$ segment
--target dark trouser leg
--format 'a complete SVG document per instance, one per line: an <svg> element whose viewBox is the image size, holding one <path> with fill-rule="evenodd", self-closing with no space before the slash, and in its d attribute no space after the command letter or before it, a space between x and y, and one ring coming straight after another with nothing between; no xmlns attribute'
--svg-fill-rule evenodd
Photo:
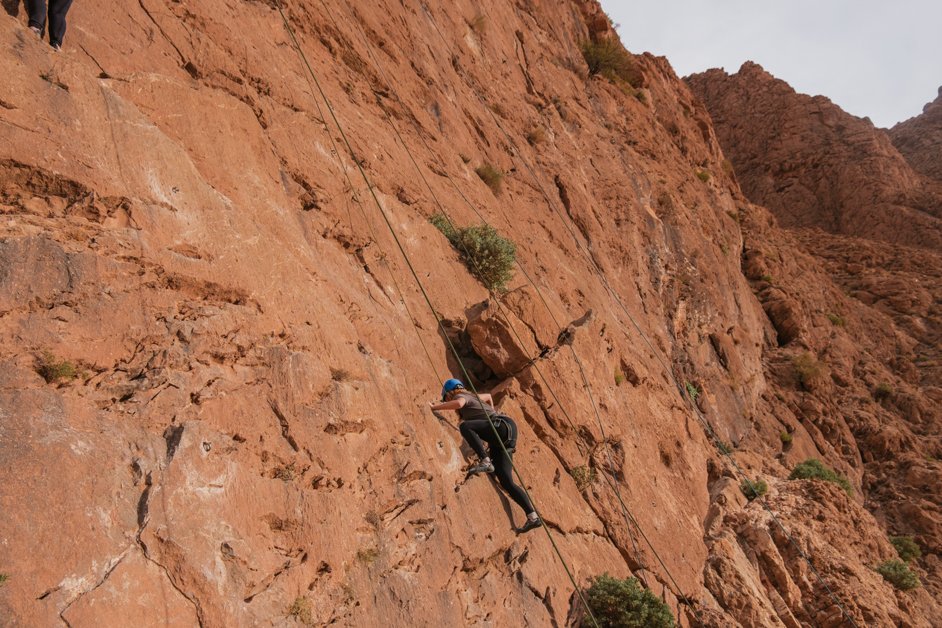
<svg viewBox="0 0 942 628"><path fill-rule="evenodd" d="M46 20L46 13L47 9L45 0L26 0L26 5L29 18L29 26L34 27L42 31L45 26Z"/></svg>
<svg viewBox="0 0 942 628"><path fill-rule="evenodd" d="M72 3L72 0L50 0L49 13L49 22L50 44L56 46L61 46L66 30L66 15Z"/></svg>
<svg viewBox="0 0 942 628"><path fill-rule="evenodd" d="M462 421L459 426L460 432L468 444L481 459L488 457L482 439L482 435L486 438L491 429L489 422L485 419Z"/></svg>
<svg viewBox="0 0 942 628"><path fill-rule="evenodd" d="M497 445L492 443L490 447L490 453L495 469L495 475L503 488L516 503L521 506L527 515L535 511L523 488L514 483L512 475L512 467L511 458Z"/></svg>

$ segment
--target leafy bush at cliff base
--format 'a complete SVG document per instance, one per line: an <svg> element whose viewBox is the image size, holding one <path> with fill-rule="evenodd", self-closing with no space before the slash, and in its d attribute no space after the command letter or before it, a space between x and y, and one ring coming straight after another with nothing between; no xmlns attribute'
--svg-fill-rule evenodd
<svg viewBox="0 0 942 628"><path fill-rule="evenodd" d="M435 214L430 220L459 252L470 272L490 290L501 291L512 277L516 251L515 243L502 236L492 227L486 224L460 228L456 227L442 214Z"/></svg>
<svg viewBox="0 0 942 628"><path fill-rule="evenodd" d="M895 536L890 539L896 550L901 560L906 562L910 562L921 557L921 549L911 536Z"/></svg>
<svg viewBox="0 0 942 628"><path fill-rule="evenodd" d="M606 573L593 579L592 583L586 594L588 605L601 628L673 628L676 624L668 606L649 591L642 589L634 577L623 580L611 577ZM588 614L581 621L580 628L588 628L594 624Z"/></svg>
<svg viewBox="0 0 942 628"><path fill-rule="evenodd" d="M789 480L800 479L819 479L838 484L850 495L853 493L853 489L846 477L835 472L822 464L820 460L812 458L799 463L793 470L789 476Z"/></svg>
<svg viewBox="0 0 942 628"><path fill-rule="evenodd" d="M911 590L921 585L918 576L911 570L907 564L899 560L888 560L876 567L876 571L882 575L884 579L888 581L898 589L903 590Z"/></svg>

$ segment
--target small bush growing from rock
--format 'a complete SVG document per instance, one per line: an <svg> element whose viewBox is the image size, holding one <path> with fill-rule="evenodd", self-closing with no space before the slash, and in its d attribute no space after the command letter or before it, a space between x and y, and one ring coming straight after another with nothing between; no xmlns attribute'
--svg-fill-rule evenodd
<svg viewBox="0 0 942 628"><path fill-rule="evenodd" d="M73 363L69 361L60 361L51 352L45 352L40 359L36 369L37 373L41 375L47 383L54 383L60 380L72 380L81 377L81 370Z"/></svg>
<svg viewBox="0 0 942 628"><path fill-rule="evenodd" d="M379 550L376 548L370 547L368 548L362 548L358 550L356 556L359 561L366 564L370 564L376 560L379 555Z"/></svg>
<svg viewBox="0 0 942 628"><path fill-rule="evenodd" d="M469 26L474 32L480 36L485 32L487 24L487 18L483 13L479 13L469 22Z"/></svg>
<svg viewBox="0 0 942 628"><path fill-rule="evenodd" d="M876 567L876 571L882 575L884 579L893 584L895 588L902 590L910 590L919 586L920 582L918 576L911 570L907 564L899 560L890 560L882 563Z"/></svg>
<svg viewBox="0 0 942 628"><path fill-rule="evenodd" d="M515 260L516 248L514 243L501 235L488 224L461 228L456 227L442 214L435 214L430 220L459 252L470 272L490 290L500 292L512 277Z"/></svg>
<svg viewBox="0 0 942 628"><path fill-rule="evenodd" d="M767 483L764 480L758 479L753 481L745 480L742 481L740 487L743 493L750 501L767 493L768 489Z"/></svg>
<svg viewBox="0 0 942 628"><path fill-rule="evenodd" d="M593 579L586 596L588 604L599 625L603 628L674 628L675 622L668 606L652 593L641 588L635 578L621 580L610 576L606 573ZM586 616L581 621L580 628L587 628L593 625L590 617Z"/></svg>
<svg viewBox="0 0 942 628"><path fill-rule="evenodd" d="M799 384L806 390L811 390L820 380L824 372L824 367L815 357L808 352L800 354L792 359L792 364L795 376Z"/></svg>
<svg viewBox="0 0 942 628"><path fill-rule="evenodd" d="M503 172L490 164L485 163L475 169L475 172L481 179L492 191L496 195L500 193L504 174Z"/></svg>
<svg viewBox="0 0 942 628"><path fill-rule="evenodd" d="M804 461L795 466L789 477L789 480L802 479L818 479L838 484L842 488L850 495L853 493L852 486L846 477L837 473L824 465L820 460L812 458Z"/></svg>
<svg viewBox="0 0 942 628"><path fill-rule="evenodd" d="M760 277L760 280L765 282L768 283L772 283L773 279L771 275L767 274L765 274Z"/></svg>
<svg viewBox="0 0 942 628"><path fill-rule="evenodd" d="M828 318L833 325L843 327L846 323L845 319L842 316L832 313L827 315Z"/></svg>
<svg viewBox="0 0 942 628"><path fill-rule="evenodd" d="M596 478L596 470L592 467L583 465L574 468L570 470L570 474L573 478L579 491L582 491L595 482Z"/></svg>
<svg viewBox="0 0 942 628"><path fill-rule="evenodd" d="M688 395L692 402L695 404L700 394L699 388L694 384L689 381L685 383L685 388Z"/></svg>
<svg viewBox="0 0 942 628"><path fill-rule="evenodd" d="M793 442L793 435L786 431L780 432L780 439L783 444L787 445Z"/></svg>
<svg viewBox="0 0 942 628"><path fill-rule="evenodd" d="M526 138L529 144L534 145L544 142L546 138L545 130L540 126L538 126L533 128L527 133Z"/></svg>
<svg viewBox="0 0 942 628"><path fill-rule="evenodd" d="M911 536L895 536L890 538L891 543L893 544L901 560L908 563L921 557L921 549Z"/></svg>
<svg viewBox="0 0 942 628"><path fill-rule="evenodd" d="M289 607L287 612L289 616L293 617L302 624L309 626L314 625L313 611L310 600L302 596L298 596Z"/></svg>
<svg viewBox="0 0 942 628"><path fill-rule="evenodd" d="M882 382L875 387L873 395L875 399L879 401L885 399L889 398L893 393L893 389L890 383Z"/></svg>
<svg viewBox="0 0 942 628"><path fill-rule="evenodd" d="M6 583L9 579L9 575L4 573L0 573L0 587L1 587L6 584Z"/></svg>
<svg viewBox="0 0 942 628"><path fill-rule="evenodd" d="M733 451L732 446L724 441L717 441L717 447L720 453L724 455L730 455Z"/></svg>
<svg viewBox="0 0 942 628"><path fill-rule="evenodd" d="M288 482L293 481L295 478L297 473L294 462L292 463L281 467L276 468L273 474L273 478Z"/></svg>
<svg viewBox="0 0 942 628"><path fill-rule="evenodd" d="M710 173L705 170L701 170L697 172L697 176L701 181L705 183L708 182L711 177Z"/></svg>
<svg viewBox="0 0 942 628"><path fill-rule="evenodd" d="M607 38L596 42L587 41L582 44L582 53L588 67L590 76L599 75L613 81L618 80L624 81L636 89L642 86L643 78L630 55L616 38Z"/></svg>
<svg viewBox="0 0 942 628"><path fill-rule="evenodd" d="M624 382L625 378L625 374L621 371L616 369L614 375L614 379L616 386L620 386Z"/></svg>

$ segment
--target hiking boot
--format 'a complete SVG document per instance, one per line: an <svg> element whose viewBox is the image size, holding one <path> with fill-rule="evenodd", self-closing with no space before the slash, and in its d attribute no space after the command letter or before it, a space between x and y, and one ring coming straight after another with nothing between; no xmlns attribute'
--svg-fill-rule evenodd
<svg viewBox="0 0 942 628"><path fill-rule="evenodd" d="M542 526L542 522L540 518L535 519L527 519L521 527L516 530L517 534L522 534L527 532L533 529L538 528Z"/></svg>
<svg viewBox="0 0 942 628"><path fill-rule="evenodd" d="M483 473L493 473L495 469L493 465L490 461L482 461L468 469L468 475L473 475Z"/></svg>
<svg viewBox="0 0 942 628"><path fill-rule="evenodd" d="M35 26L30 26L29 28L37 37L41 39L42 38L42 34L41 29Z"/></svg>

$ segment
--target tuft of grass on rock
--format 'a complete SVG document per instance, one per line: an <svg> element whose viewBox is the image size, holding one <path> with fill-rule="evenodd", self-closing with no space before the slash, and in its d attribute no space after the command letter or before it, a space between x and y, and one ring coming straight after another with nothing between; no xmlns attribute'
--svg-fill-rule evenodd
<svg viewBox="0 0 942 628"><path fill-rule="evenodd" d="M701 393L700 389L694 384L689 381L685 382L685 387L687 394L693 403L696 404L697 400Z"/></svg>
<svg viewBox="0 0 942 628"><path fill-rule="evenodd" d="M625 374L620 370L616 369L614 373L614 381L616 386L620 386L625 380Z"/></svg>
<svg viewBox="0 0 942 628"><path fill-rule="evenodd" d="M827 316L830 322L835 326L844 327L846 323L845 319L841 316L830 312Z"/></svg>
<svg viewBox="0 0 942 628"><path fill-rule="evenodd" d="M476 168L475 172L479 177L492 191L495 195L499 195L502 188L502 184L505 174L499 169L488 163L484 163Z"/></svg>
<svg viewBox="0 0 942 628"><path fill-rule="evenodd" d="M486 30L487 24L487 19L486 15L482 13L478 13L473 19L468 22L470 28L479 36L483 35Z"/></svg>
<svg viewBox="0 0 942 628"><path fill-rule="evenodd" d="M894 536L889 539L894 546L901 560L908 563L921 557L921 548L911 536Z"/></svg>
<svg viewBox="0 0 942 628"><path fill-rule="evenodd" d="M701 180L701 181L705 183L709 181L711 177L710 171L705 170L699 170L696 174L697 178Z"/></svg>
<svg viewBox="0 0 942 628"><path fill-rule="evenodd" d="M353 375L345 369L332 367L330 368L331 376L332 380L339 382L347 381L353 379Z"/></svg>
<svg viewBox="0 0 942 628"><path fill-rule="evenodd" d="M921 585L918 577L910 568L907 564L899 560L888 560L877 566L875 570L882 575L884 579L891 583L896 588L904 591L911 590Z"/></svg>
<svg viewBox="0 0 942 628"><path fill-rule="evenodd" d="M592 579L590 588L586 591L586 598L593 615L600 626L614 628L674 628L675 622L669 606L650 591L643 589L635 578L617 579L605 573ZM587 614L579 624L580 628L588 628L595 625Z"/></svg>
<svg viewBox="0 0 942 628"><path fill-rule="evenodd" d="M788 478L790 480L817 479L835 483L845 490L848 495L853 495L853 489L848 479L844 476L827 467L818 459L812 458L804 461L795 466Z"/></svg>
<svg viewBox="0 0 942 628"><path fill-rule="evenodd" d="M593 467L583 465L574 468L570 470L570 474L573 478L580 492L584 490L593 484L597 478L596 471Z"/></svg>
<svg viewBox="0 0 942 628"><path fill-rule="evenodd" d="M372 564L376 560L379 555L379 551L376 547L360 548L356 553L357 560L365 564Z"/></svg>
<svg viewBox="0 0 942 628"><path fill-rule="evenodd" d="M9 579L11 579L9 575L4 573L0 573L0 587L4 586Z"/></svg>
<svg viewBox="0 0 942 628"><path fill-rule="evenodd" d="M541 126L536 126L531 129L526 135L527 142L533 146L544 142L546 138L546 134L544 128Z"/></svg>
<svg viewBox="0 0 942 628"><path fill-rule="evenodd" d="M882 382L876 386L873 393L874 398L878 401L881 401L888 398L892 396L893 392L893 388L888 382Z"/></svg>
<svg viewBox="0 0 942 628"><path fill-rule="evenodd" d="M783 445L787 445L793 442L793 435L785 430L780 433L780 439Z"/></svg>
<svg viewBox="0 0 942 628"><path fill-rule="evenodd" d="M792 358L792 365L795 377L803 389L808 390L812 390L820 381L824 373L824 366L810 352L805 352Z"/></svg>
<svg viewBox="0 0 942 628"><path fill-rule="evenodd" d="M278 479L286 482L290 482L294 480L297 474L297 471L294 463L289 463L291 464L276 468L273 474L274 479Z"/></svg>
<svg viewBox="0 0 942 628"><path fill-rule="evenodd" d="M751 501L767 493L768 489L767 483L764 480L758 479L754 481L743 480L740 485L741 490L747 499Z"/></svg>
<svg viewBox="0 0 942 628"><path fill-rule="evenodd" d="M299 595L292 603L287 610L287 614L306 626L314 626L314 621L313 610L311 602L308 598Z"/></svg>
<svg viewBox="0 0 942 628"><path fill-rule="evenodd" d="M58 360L52 353L47 351L40 358L36 367L36 372L43 377L47 383L55 383L61 380L73 380L81 377L82 373L81 369L74 363L66 360Z"/></svg>

